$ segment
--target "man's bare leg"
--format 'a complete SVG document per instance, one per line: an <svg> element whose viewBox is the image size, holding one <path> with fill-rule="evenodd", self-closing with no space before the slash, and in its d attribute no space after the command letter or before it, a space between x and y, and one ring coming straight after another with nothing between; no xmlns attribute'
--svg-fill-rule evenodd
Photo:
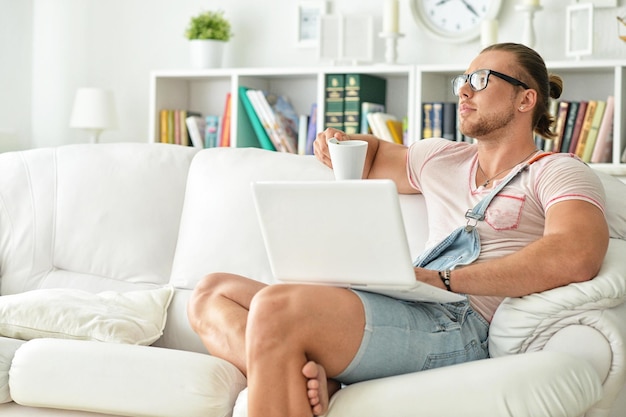
<svg viewBox="0 0 626 417"><path fill-rule="evenodd" d="M320 403L312 405L307 392L307 384L313 379L303 373L309 360L318 365L318 382L323 384L320 369L331 378L339 374L349 365L359 348L363 335L365 321L362 303L357 295L345 289L321 286L275 285L259 291L252 301L246 335L246 344L248 379L248 417L309 417L323 413L328 406L328 396L322 388L318 389Z"/></svg>
<svg viewBox="0 0 626 417"><path fill-rule="evenodd" d="M303 375L307 378L307 393L313 414L317 416L327 413L330 398L341 388L341 384L334 380L327 378L324 368L313 361L309 361L305 365L302 370Z"/></svg>
<svg viewBox="0 0 626 417"><path fill-rule="evenodd" d="M257 292L267 285L260 282L236 275L221 273L215 273L207 276L201 280L194 290L188 305L188 317L192 328L200 337L207 350L214 356L224 359L235 365L243 374L247 375L245 345L245 334L251 300Z"/></svg>

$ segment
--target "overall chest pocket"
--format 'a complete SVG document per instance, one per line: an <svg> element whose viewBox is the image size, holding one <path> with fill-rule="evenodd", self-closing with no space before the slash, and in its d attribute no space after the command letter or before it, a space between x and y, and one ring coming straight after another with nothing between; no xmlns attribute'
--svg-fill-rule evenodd
<svg viewBox="0 0 626 417"><path fill-rule="evenodd" d="M506 194L498 194L491 202L485 213L485 222L491 226L494 230L516 230L520 223L522 211L525 201L526 196L521 194L520 195Z"/></svg>

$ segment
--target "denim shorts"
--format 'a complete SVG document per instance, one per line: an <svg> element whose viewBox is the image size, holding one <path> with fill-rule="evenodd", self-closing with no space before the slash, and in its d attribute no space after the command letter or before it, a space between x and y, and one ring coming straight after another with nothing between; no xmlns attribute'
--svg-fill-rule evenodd
<svg viewBox="0 0 626 417"><path fill-rule="evenodd" d="M334 379L344 384L425 370L481 359L488 358L488 333L489 325L485 319L471 308L468 301L443 304L404 301L373 293L361 291L353 291L361 298L365 311L366 320L363 338L359 349L352 361L344 371Z"/></svg>

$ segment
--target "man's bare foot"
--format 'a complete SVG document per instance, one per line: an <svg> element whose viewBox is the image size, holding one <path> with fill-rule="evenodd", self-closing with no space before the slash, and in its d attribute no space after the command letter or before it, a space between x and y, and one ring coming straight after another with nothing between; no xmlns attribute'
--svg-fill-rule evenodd
<svg viewBox="0 0 626 417"><path fill-rule="evenodd" d="M333 394L339 390L340 384L333 380L328 381L324 367L313 361L309 361L305 365L302 370L303 375L307 378L307 393L313 414L317 416L323 415L328 411L329 399Z"/></svg>

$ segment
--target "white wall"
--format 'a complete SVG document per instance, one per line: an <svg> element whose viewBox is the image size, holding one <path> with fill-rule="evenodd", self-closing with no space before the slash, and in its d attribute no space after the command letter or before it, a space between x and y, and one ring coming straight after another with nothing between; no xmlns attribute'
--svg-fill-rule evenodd
<svg viewBox="0 0 626 417"><path fill-rule="evenodd" d="M296 26L297 0L32 0L0 0L0 150L49 146L86 141L85 133L68 128L68 124L74 92L78 87L89 86L110 88L115 91L119 117L119 129L102 133L101 142L146 141L148 133L149 74L152 69L188 68L187 42L183 34L190 16L202 10L222 9L231 20L235 34L226 51L225 66L313 66L327 64L318 60L316 50L298 48L296 44ZM466 65L479 50L479 40L462 44L448 44L432 40L413 20L407 0L401 0L400 30L407 35L399 42L399 61L403 63L449 63ZM552 61L565 59L564 48L565 7L575 0L542 0L543 10L536 15L535 24L538 40L536 48L546 59ZM618 0L618 8L596 9L593 59L626 59L626 44L617 38L617 15L626 15L625 0ZM375 17L375 32L379 33L382 23L382 0L331 0L331 11L347 14L366 13ZM523 21L512 0L502 0L499 41L521 41ZM383 62L384 50L381 39L376 39L375 61Z"/></svg>

